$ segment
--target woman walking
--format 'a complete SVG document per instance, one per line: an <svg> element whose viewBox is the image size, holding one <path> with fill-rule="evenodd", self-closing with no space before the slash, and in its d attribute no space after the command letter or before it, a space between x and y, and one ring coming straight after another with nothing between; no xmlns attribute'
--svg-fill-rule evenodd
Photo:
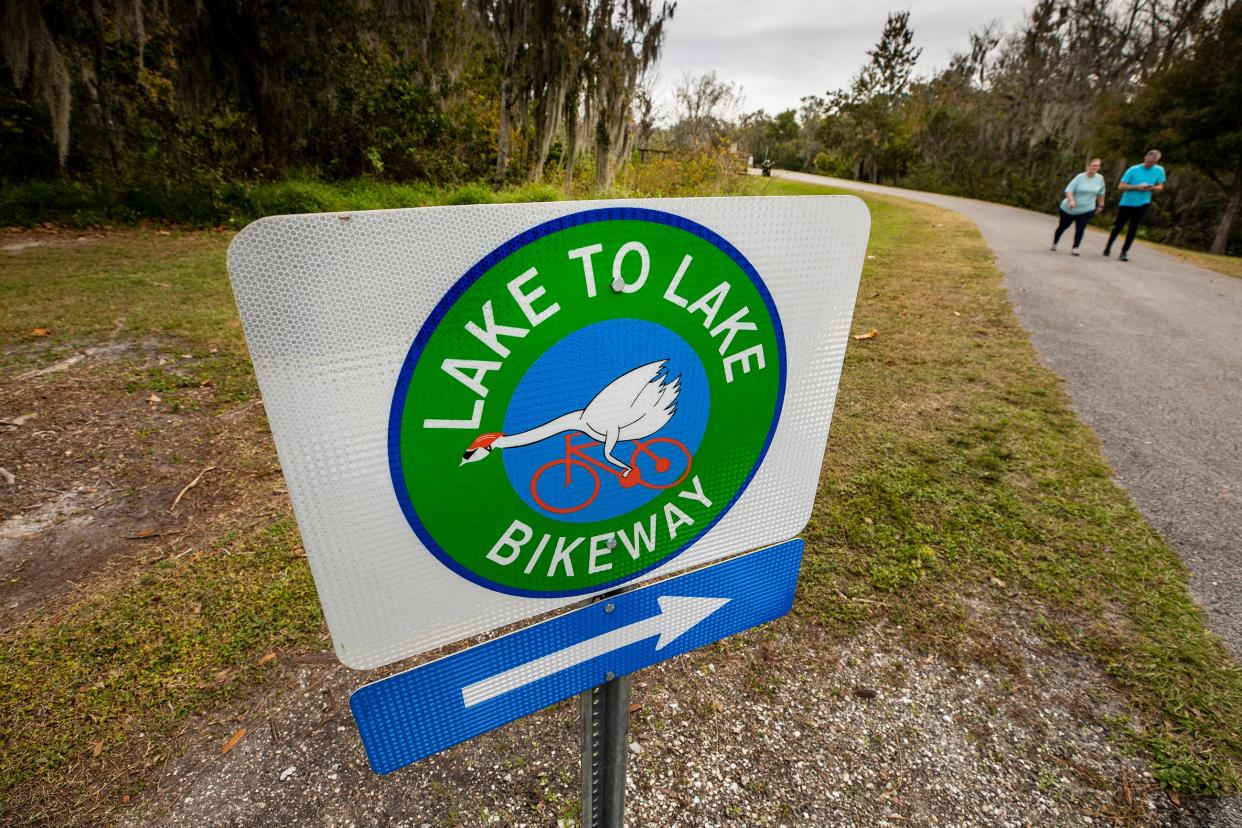
<svg viewBox="0 0 1242 828"><path fill-rule="evenodd" d="M1064 189L1065 197L1060 205L1059 212L1060 220L1050 249L1055 252L1060 239L1070 224L1075 224L1075 229L1072 255L1078 256L1082 239L1087 225L1098 209L1104 207L1105 193L1105 179L1099 172L1101 161L1098 157L1088 161L1085 172L1077 174Z"/></svg>

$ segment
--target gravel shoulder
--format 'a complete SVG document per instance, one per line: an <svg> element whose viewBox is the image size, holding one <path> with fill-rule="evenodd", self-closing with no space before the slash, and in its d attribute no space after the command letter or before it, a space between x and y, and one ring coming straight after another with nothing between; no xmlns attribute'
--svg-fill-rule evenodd
<svg viewBox="0 0 1242 828"><path fill-rule="evenodd" d="M627 786L628 825L971 826L1175 826L1195 824L1193 812L1178 807L1152 782L1149 769L1112 739L1107 719L1131 713L1091 664L1056 654L1016 624L981 606L980 613L993 613L998 644L1016 655L1001 668L953 664L938 656L911 652L900 641L900 631L880 624L843 643L791 618L645 671L636 677ZM265 696L188 727L182 752L165 767L156 793L128 816L128 826L363 825L576 825L578 772L576 705L568 701L385 777L375 777L366 765L346 704L347 694L366 678L337 665L299 663L291 658ZM242 727L247 735L224 756L220 748Z"/></svg>

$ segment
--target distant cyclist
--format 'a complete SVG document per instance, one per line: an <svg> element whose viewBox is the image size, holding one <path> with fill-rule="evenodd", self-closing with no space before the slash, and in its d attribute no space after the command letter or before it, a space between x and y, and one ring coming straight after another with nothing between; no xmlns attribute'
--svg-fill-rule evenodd
<svg viewBox="0 0 1242 828"><path fill-rule="evenodd" d="M1064 197L1059 208L1059 224L1055 232L1051 250L1055 252L1060 239L1070 224L1075 224L1075 229L1072 255L1078 256L1081 242L1087 225L1098 209L1104 207L1105 193L1105 184L1104 177L1098 173L1102 162L1099 158L1093 158L1088 163L1084 172L1077 175L1064 188Z"/></svg>
<svg viewBox="0 0 1242 828"><path fill-rule="evenodd" d="M1152 149L1147 153L1143 162L1129 168L1120 179L1119 188L1122 192L1116 219L1103 255L1110 256L1113 243L1121 231L1122 227L1128 223L1126 237L1119 257L1119 261L1128 261L1128 252L1133 242L1139 225L1151 201L1152 193L1162 191L1166 178L1164 168L1156 163L1161 159L1160 151Z"/></svg>

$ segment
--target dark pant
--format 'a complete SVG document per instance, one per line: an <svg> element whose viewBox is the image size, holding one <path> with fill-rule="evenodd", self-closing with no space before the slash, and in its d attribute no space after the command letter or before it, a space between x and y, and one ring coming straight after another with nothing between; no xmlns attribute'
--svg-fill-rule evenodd
<svg viewBox="0 0 1242 828"><path fill-rule="evenodd" d="M1080 246L1086 227L1095 214L1095 210L1076 215L1068 213L1063 209L1059 209L1060 221L1054 236L1054 244L1059 243L1061 237L1070 224L1075 224L1074 242L1073 246L1077 248Z"/></svg>
<svg viewBox="0 0 1242 828"><path fill-rule="evenodd" d="M1147 204L1136 206L1119 206L1115 222L1110 234L1108 243L1105 251L1111 250L1112 244L1120 233L1122 228L1127 222L1129 223L1124 244L1121 251L1124 255L1130 249L1141 221L1147 209Z"/></svg>

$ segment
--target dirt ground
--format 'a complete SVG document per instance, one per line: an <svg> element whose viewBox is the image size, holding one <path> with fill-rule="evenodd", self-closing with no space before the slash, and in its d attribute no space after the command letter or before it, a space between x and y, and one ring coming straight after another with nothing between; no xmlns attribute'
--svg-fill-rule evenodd
<svg viewBox="0 0 1242 828"><path fill-rule="evenodd" d="M120 577L131 568L209 544L229 529L249 526L288 509L284 487L260 403L243 403L219 411L209 405L210 387L178 389L175 406L136 380L150 366L192 377L195 355L163 356L173 344L150 340L140 342L108 341L77 347L49 365L0 379L0 519L0 624L7 624L99 577Z"/></svg>

